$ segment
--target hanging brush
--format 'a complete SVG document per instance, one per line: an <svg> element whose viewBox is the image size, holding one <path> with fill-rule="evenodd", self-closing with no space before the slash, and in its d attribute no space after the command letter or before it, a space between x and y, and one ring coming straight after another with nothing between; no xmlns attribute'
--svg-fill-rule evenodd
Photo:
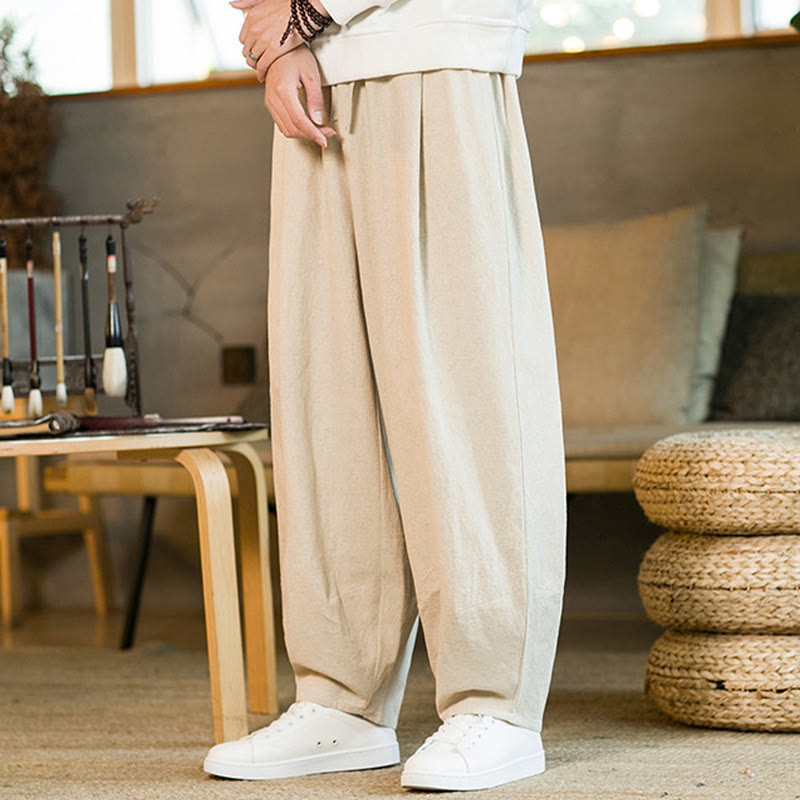
<svg viewBox="0 0 800 800"><path fill-rule="evenodd" d="M61 249L61 240L59 230L54 230L52 236L53 269L54 277L54 303L56 358L57 384L56 389L56 397L58 405L67 406L67 392L65 378L63 334L62 270Z"/></svg>
<svg viewBox="0 0 800 800"><path fill-rule="evenodd" d="M28 413L30 417L36 418L42 415L43 407L41 389L41 381L37 351L35 309L33 243L29 235L26 245L26 261L28 300L30 348L30 384L28 400Z"/></svg>
<svg viewBox="0 0 800 800"><path fill-rule="evenodd" d="M0 326L2 334L3 380L1 406L4 413L9 414L13 412L15 407L15 401L13 387L13 373L9 353L8 295L7 272L7 244L5 238L0 238Z"/></svg>
<svg viewBox="0 0 800 800"><path fill-rule="evenodd" d="M103 383L105 392L108 396L117 397L124 397L127 389L127 367L115 287L116 267L116 244L113 236L109 235L106 242L108 291L108 310L106 326L106 346L103 362Z"/></svg>
<svg viewBox="0 0 800 800"><path fill-rule="evenodd" d="M88 255L87 238L83 230L79 238L80 270L85 356L84 395L84 403L86 414L93 415L97 413L96 394L96 379L91 344L91 333L89 303L88 262Z"/></svg>

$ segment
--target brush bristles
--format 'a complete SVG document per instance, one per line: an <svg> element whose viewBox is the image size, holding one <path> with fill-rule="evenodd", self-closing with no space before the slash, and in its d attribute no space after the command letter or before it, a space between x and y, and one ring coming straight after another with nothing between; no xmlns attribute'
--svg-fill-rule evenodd
<svg viewBox="0 0 800 800"><path fill-rule="evenodd" d="M103 385L106 395L113 397L124 397L127 389L127 368L124 348L115 347L113 348L106 348L103 361Z"/></svg>
<svg viewBox="0 0 800 800"><path fill-rule="evenodd" d="M67 405L67 389L65 383L58 383L56 389L56 399L59 406L63 407Z"/></svg>
<svg viewBox="0 0 800 800"><path fill-rule="evenodd" d="M15 409L15 399L12 385L3 385L2 390L2 398L1 403L3 412L10 415Z"/></svg>
<svg viewBox="0 0 800 800"><path fill-rule="evenodd" d="M84 407L87 415L96 415L98 410L96 401L95 390L90 387L86 387L84 394Z"/></svg>
<svg viewBox="0 0 800 800"><path fill-rule="evenodd" d="M30 417L37 418L41 416L43 412L43 403L41 389L31 389L28 398L28 413Z"/></svg>

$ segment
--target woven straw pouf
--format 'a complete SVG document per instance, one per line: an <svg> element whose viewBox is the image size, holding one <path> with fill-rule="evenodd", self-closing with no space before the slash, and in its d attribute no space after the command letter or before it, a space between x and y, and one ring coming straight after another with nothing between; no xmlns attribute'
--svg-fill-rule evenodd
<svg viewBox="0 0 800 800"><path fill-rule="evenodd" d="M800 425L790 429L729 430L680 434L663 439L649 448L639 461L634 480L636 498L650 520L666 528L687 532L742 535L776 533L800 533Z"/></svg>
<svg viewBox="0 0 800 800"><path fill-rule="evenodd" d="M681 533L665 533L654 542L643 558L638 575L639 594L648 617L665 627L680 630L728 633L775 634L800 634L800 535L747 536L715 536Z"/></svg>
<svg viewBox="0 0 800 800"><path fill-rule="evenodd" d="M673 718L691 725L757 731L800 731L800 636L730 635L667 631L652 646L646 672L645 691L662 711Z"/></svg>

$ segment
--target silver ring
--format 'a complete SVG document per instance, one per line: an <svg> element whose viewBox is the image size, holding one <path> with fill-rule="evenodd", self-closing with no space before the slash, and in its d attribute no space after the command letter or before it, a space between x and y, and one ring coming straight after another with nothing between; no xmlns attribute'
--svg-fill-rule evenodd
<svg viewBox="0 0 800 800"><path fill-rule="evenodd" d="M248 58L256 62L258 61L258 57L251 51L253 50L249 50L248 53Z"/></svg>

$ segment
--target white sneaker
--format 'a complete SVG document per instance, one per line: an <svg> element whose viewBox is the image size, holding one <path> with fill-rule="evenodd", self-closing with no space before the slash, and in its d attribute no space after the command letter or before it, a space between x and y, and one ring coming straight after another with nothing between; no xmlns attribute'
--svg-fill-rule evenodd
<svg viewBox="0 0 800 800"><path fill-rule="evenodd" d="M368 769L399 764L399 750L394 729L379 726L360 717L310 702L297 702L271 724L239 740L221 743L211 748L204 762L204 771L222 777L253 780L286 778L318 773Z"/></svg>
<svg viewBox="0 0 800 800"><path fill-rule="evenodd" d="M484 715L459 714L447 718L440 727L407 761L401 777L402 787L449 791L486 789L541 773L545 768L545 755L539 733Z"/></svg>

